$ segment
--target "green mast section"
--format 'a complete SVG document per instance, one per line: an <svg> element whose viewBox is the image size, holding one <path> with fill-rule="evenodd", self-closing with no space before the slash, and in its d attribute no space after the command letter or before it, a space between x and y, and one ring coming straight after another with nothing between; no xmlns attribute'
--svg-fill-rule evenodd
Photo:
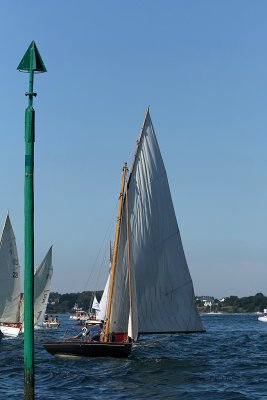
<svg viewBox="0 0 267 400"><path fill-rule="evenodd" d="M34 72L47 72L44 64L34 41L33 40L21 61L17 69L20 71L29 73L29 91L24 95L28 96L28 106L25 111L25 172L24 195L24 215L25 219L24 232L24 257L25 261L24 278L24 400L34 400L34 152L35 130L35 112L33 106L33 97L37 95L33 91Z"/></svg>

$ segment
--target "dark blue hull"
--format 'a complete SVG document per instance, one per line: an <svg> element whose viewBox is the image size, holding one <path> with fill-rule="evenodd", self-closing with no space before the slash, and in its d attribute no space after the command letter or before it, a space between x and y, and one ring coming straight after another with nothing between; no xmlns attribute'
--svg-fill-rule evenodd
<svg viewBox="0 0 267 400"><path fill-rule="evenodd" d="M43 343L44 348L51 354L57 356L69 356L92 357L106 357L125 358L129 356L131 352L132 347L132 343L114 342L110 342L106 343L102 342L82 341L56 341Z"/></svg>

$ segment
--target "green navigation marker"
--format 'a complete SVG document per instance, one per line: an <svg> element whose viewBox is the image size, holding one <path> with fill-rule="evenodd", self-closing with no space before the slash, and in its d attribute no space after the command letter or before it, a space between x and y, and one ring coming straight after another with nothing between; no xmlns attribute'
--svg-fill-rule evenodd
<svg viewBox="0 0 267 400"><path fill-rule="evenodd" d="M25 72L29 72L33 71L41 73L43 72L47 72L47 71L41 57L36 45L34 41L32 41L30 45L20 63L17 69L22 72L25 71Z"/></svg>
<svg viewBox="0 0 267 400"><path fill-rule="evenodd" d="M34 152L35 130L35 112L33 106L33 96L37 96L33 91L34 72L47 72L36 45L33 40L21 61L17 69L20 71L29 73L29 90L26 94L28 97L28 106L25 111L25 172L24 195L24 215L25 219L24 232L24 251L25 259L24 282L24 400L34 400Z"/></svg>

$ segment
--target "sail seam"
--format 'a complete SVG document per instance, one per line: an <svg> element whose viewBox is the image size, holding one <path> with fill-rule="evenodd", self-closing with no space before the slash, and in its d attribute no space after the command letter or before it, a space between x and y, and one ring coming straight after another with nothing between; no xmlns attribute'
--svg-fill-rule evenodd
<svg viewBox="0 0 267 400"><path fill-rule="evenodd" d="M154 245L154 249L155 249L161 246L161 245L169 240L176 235L179 235L179 229L177 229L174 233L170 235L166 238L164 239L160 242L159 243Z"/></svg>

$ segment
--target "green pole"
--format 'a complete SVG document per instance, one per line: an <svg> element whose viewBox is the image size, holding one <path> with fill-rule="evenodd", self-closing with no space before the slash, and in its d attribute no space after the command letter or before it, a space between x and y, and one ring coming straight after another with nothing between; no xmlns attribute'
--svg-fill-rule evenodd
<svg viewBox="0 0 267 400"><path fill-rule="evenodd" d="M28 106L25 111L25 170L24 193L24 215L25 219L24 226L24 253L25 257L24 282L24 400L34 400L34 152L35 130L35 112L33 106L33 97L37 95L33 91L34 71L42 72L46 72L46 69L34 41L33 41L25 54L18 67L18 70L29 72L29 90L26 94L28 97Z"/></svg>

